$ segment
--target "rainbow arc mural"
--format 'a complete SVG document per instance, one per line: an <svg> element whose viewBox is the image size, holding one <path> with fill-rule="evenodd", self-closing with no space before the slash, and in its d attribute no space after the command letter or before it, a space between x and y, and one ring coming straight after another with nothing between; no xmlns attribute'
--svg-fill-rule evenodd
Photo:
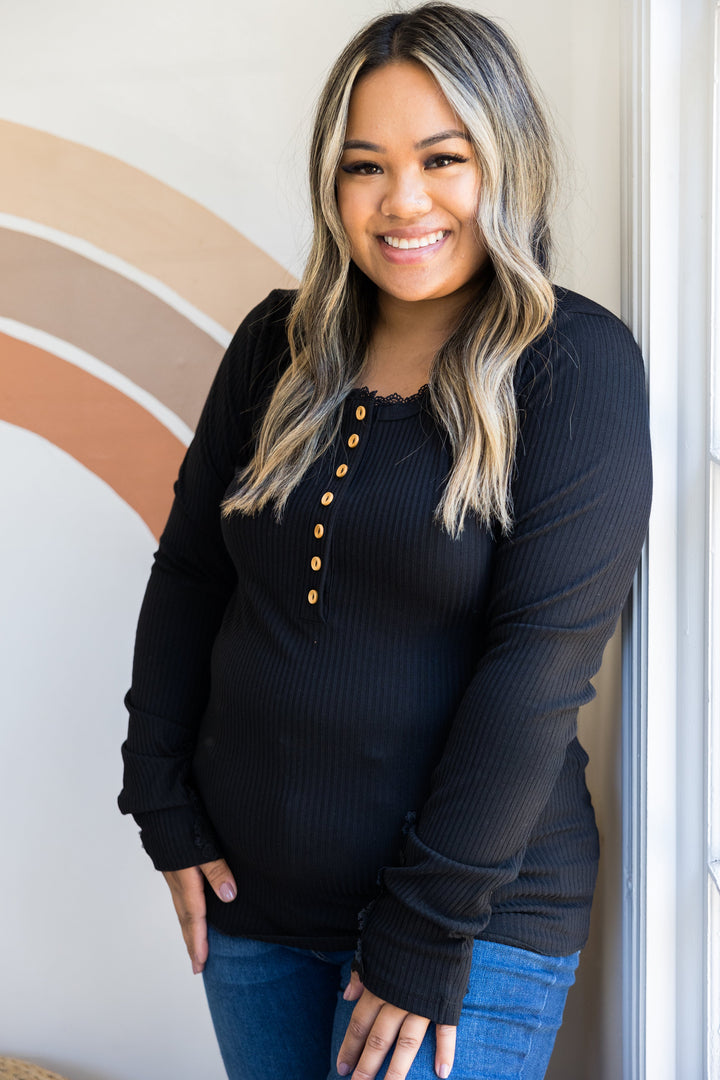
<svg viewBox="0 0 720 1080"><path fill-rule="evenodd" d="M142 518L157 538L167 515L173 481L222 351L244 314L273 287L293 285L293 279L278 263L206 208L145 173L103 153L22 125L0 120L0 144L4 148L0 190L0 420L32 431L66 451L110 485Z"/></svg>

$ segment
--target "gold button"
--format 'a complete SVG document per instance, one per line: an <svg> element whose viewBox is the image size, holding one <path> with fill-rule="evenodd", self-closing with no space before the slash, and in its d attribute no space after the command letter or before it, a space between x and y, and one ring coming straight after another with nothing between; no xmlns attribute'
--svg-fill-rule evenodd
<svg viewBox="0 0 720 1080"><path fill-rule="evenodd" d="M315 538L319 539L323 537L324 533L324 528L323 524L317 523L314 529L314 534Z"/></svg>
<svg viewBox="0 0 720 1080"><path fill-rule="evenodd" d="M349 447L353 448L357 446L359 442L359 436L356 434L351 434L348 440Z"/></svg>
<svg viewBox="0 0 720 1080"><path fill-rule="evenodd" d="M336 471L336 476L340 477L344 477L348 471L348 466L345 464L341 464Z"/></svg>
<svg viewBox="0 0 720 1080"><path fill-rule="evenodd" d="M311 559L311 566L314 571L319 571L322 565L320 557L316 556Z"/></svg>
<svg viewBox="0 0 720 1080"><path fill-rule="evenodd" d="M328 491L329 492L324 493L321 499L322 505L327 506L333 501L334 497L333 493Z"/></svg>
<svg viewBox="0 0 720 1080"><path fill-rule="evenodd" d="M360 405L356 408L356 412L355 414L357 419L361 421L365 419L366 414L366 410L364 406Z"/></svg>
<svg viewBox="0 0 720 1080"><path fill-rule="evenodd" d="M318 602L318 594L317 590L313 589L308 592L308 601L312 606Z"/></svg>

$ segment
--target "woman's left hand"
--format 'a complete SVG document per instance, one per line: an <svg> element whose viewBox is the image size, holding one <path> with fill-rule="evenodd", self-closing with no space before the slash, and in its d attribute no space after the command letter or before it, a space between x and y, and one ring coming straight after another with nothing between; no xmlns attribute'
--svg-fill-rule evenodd
<svg viewBox="0 0 720 1080"><path fill-rule="evenodd" d="M430 1020L396 1007L374 995L364 987L357 973L353 972L350 983L344 993L345 1000L357 1002L338 1056L337 1071L342 1076L349 1076L353 1068L352 1080L374 1080L388 1053L395 1044L395 1049L386 1074L386 1080L404 1080L425 1036ZM439 1078L449 1077L454 1060L456 1035L456 1026L436 1024L435 1072Z"/></svg>

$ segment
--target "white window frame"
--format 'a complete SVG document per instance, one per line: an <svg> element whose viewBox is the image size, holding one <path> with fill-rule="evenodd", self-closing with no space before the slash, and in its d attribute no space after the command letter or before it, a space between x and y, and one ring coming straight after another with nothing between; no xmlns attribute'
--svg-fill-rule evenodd
<svg viewBox="0 0 720 1080"><path fill-rule="evenodd" d="M707 741L708 841L708 954L707 1045L708 1076L720 1077L720 0L715 0L714 25L714 65L712 219L711 326L711 360L709 430L709 494L708 657L708 737Z"/></svg>
<svg viewBox="0 0 720 1080"><path fill-rule="evenodd" d="M625 5L624 174L624 257L623 314L641 344L647 362L655 489L648 544L624 621L624 981L623 1080L718 1080L710 1059L708 1032L709 927L708 768L709 519L709 393L711 304L712 134L713 23L716 0L633 0Z"/></svg>

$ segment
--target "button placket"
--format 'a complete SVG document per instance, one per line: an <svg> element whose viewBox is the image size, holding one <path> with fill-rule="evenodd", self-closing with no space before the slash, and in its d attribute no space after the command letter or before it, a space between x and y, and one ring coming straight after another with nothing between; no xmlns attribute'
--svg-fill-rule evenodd
<svg viewBox="0 0 720 1080"><path fill-rule="evenodd" d="M306 608L312 609L317 612L317 616L322 619L321 604L321 589L322 581L312 586L306 594ZM324 522L316 522L313 529L313 536L319 545L323 545L326 535L327 527ZM310 568L312 576L318 575L323 566L323 558L320 554L314 553L310 560ZM328 509L334 501L335 495L333 491L329 489L323 493L320 499L321 506Z"/></svg>
<svg viewBox="0 0 720 1080"><path fill-rule="evenodd" d="M321 570L325 570L326 556L324 549L328 539L327 534L328 522L317 521L313 529L313 535L318 544L318 551L312 557L310 561L310 568L312 576L318 575ZM313 585L306 594L306 611L313 609L321 617L321 600L323 583L325 579L325 571L317 585ZM352 458L347 462L343 462L334 469L335 479L342 480L351 472ZM336 492L329 487L320 498L320 505L328 511L335 498ZM360 445L360 436L357 431L352 431L346 441L346 445L350 450L354 450ZM363 405L359 405L355 408L354 415L355 420L361 423L367 419L367 408Z"/></svg>

